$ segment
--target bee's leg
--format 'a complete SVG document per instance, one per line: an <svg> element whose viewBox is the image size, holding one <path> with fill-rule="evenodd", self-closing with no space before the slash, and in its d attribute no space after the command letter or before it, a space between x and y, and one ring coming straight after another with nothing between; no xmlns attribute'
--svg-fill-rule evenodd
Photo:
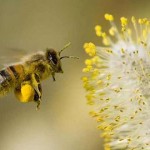
<svg viewBox="0 0 150 150"><path fill-rule="evenodd" d="M34 100L37 104L37 105L36 109L39 110L41 102L41 98L38 92L35 90L34 99Z"/></svg>
<svg viewBox="0 0 150 150"><path fill-rule="evenodd" d="M53 71L52 75L53 81L56 81L55 77L55 73Z"/></svg>
<svg viewBox="0 0 150 150"><path fill-rule="evenodd" d="M37 108L38 110L41 102L42 90L39 78L37 74L30 74L32 75L28 75L27 79L20 84L20 85L15 88L14 92L16 96L19 100L21 102L27 103L25 102L35 101L37 104Z"/></svg>
<svg viewBox="0 0 150 150"><path fill-rule="evenodd" d="M32 81L32 85L34 89L34 100L37 104L37 109L38 111L41 102L42 90L42 88L40 83L39 76L37 74L33 74L31 75Z"/></svg>

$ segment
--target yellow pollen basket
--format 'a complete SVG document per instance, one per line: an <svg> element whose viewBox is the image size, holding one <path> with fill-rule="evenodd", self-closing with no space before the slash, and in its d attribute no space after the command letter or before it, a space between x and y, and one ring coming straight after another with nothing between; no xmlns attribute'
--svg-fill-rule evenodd
<svg viewBox="0 0 150 150"><path fill-rule="evenodd" d="M17 91L16 89L15 94L17 98L18 98L20 102L27 103L25 102L33 101L34 97L34 90L32 86L28 84L23 85L21 87L21 91Z"/></svg>
<svg viewBox="0 0 150 150"><path fill-rule="evenodd" d="M32 86L28 84L25 84L27 85L23 85L21 88L22 100L22 102L26 102L31 101L34 93L34 90Z"/></svg>

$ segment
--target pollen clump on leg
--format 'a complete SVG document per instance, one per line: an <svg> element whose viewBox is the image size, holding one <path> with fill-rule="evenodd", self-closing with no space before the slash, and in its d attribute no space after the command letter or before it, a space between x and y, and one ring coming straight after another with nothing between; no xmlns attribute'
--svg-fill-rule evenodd
<svg viewBox="0 0 150 150"><path fill-rule="evenodd" d="M33 87L31 85L27 84L23 85L21 88L21 92L23 101L21 102L25 102L29 100L30 98L30 96L31 98L34 92Z"/></svg>
<svg viewBox="0 0 150 150"><path fill-rule="evenodd" d="M34 95L34 91L33 87L29 84L23 84L25 85L21 85L21 87L17 89L16 88L14 92L19 101L25 103L33 100Z"/></svg>

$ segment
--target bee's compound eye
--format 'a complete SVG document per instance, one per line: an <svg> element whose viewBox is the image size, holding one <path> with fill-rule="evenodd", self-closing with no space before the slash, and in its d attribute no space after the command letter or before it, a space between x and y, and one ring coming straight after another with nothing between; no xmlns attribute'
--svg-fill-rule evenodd
<svg viewBox="0 0 150 150"><path fill-rule="evenodd" d="M57 63L57 58L55 54L50 54L49 57L50 60L53 64L54 65L58 64Z"/></svg>

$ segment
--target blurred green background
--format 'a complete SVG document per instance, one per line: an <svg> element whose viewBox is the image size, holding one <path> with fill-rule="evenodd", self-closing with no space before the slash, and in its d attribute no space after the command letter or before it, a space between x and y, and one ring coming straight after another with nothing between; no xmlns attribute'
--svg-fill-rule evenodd
<svg viewBox="0 0 150 150"><path fill-rule="evenodd" d="M34 103L23 104L17 101L12 93L5 97L1 98L0 105L0 150L103 150L102 140L100 138L100 132L96 128L96 122L88 114L90 107L86 105L85 92L82 87L81 76L83 75L81 71L84 66L84 59L87 57L82 47L84 42L90 42L101 43L99 39L95 36L94 27L97 24L101 24L106 30L109 26L108 22L104 21L103 17L105 13L112 13L116 19L116 24L119 24L119 17L123 16L130 17L133 15L137 17L149 17L150 4L150 0L67 0L0 0L0 52L1 56L8 56L8 60L12 54L6 50L11 49L24 50L29 53L33 51L50 47L60 50L64 45L70 41L73 44L62 54L80 56L79 60L66 59L62 61L64 74L56 74L56 82L53 82L51 78L42 83L43 89L43 102L39 111L34 110L36 106Z"/></svg>

